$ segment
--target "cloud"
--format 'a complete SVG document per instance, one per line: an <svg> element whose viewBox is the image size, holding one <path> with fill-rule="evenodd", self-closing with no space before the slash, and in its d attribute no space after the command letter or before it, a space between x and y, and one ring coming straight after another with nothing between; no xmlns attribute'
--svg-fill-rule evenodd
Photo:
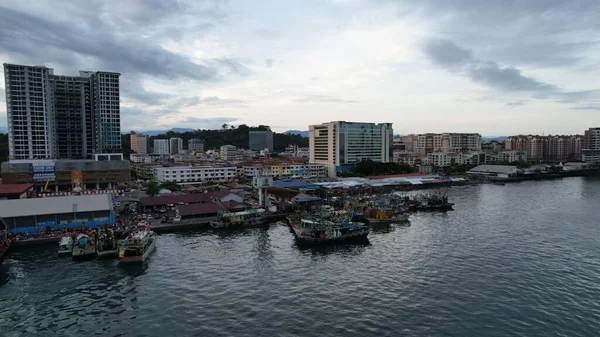
<svg viewBox="0 0 600 337"><path fill-rule="evenodd" d="M572 107L572 109L579 110L585 110L596 111L600 111L600 105L587 105L585 106L578 106Z"/></svg>
<svg viewBox="0 0 600 337"><path fill-rule="evenodd" d="M533 98L552 99L560 103L575 103L592 97L597 94L597 90L571 91L564 91L556 85L540 81L532 77L523 75L522 70L509 66L501 66L493 61L476 59L471 51L457 45L452 41L441 39L434 39L424 42L423 49L425 55L435 64L449 71L456 72L469 78L474 82L482 84L490 88L510 93L526 93Z"/></svg>
<svg viewBox="0 0 600 337"><path fill-rule="evenodd" d="M271 68L275 62L273 59L269 58L265 59L265 65L267 68Z"/></svg>
<svg viewBox="0 0 600 337"><path fill-rule="evenodd" d="M5 102L6 98L5 88L0 88L0 102Z"/></svg>
<svg viewBox="0 0 600 337"><path fill-rule="evenodd" d="M511 108L513 108L526 105L529 102L527 101L511 101L513 102L508 102L505 104Z"/></svg>
<svg viewBox="0 0 600 337"><path fill-rule="evenodd" d="M334 103L358 103L358 101L353 100L349 100L337 97L332 96L320 95L307 95L303 97L295 100L297 101L295 102L306 103L313 102Z"/></svg>

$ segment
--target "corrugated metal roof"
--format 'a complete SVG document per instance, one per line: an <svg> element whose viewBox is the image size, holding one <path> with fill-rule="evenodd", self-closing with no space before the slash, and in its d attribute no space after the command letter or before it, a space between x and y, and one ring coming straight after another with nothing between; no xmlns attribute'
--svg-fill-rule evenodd
<svg viewBox="0 0 600 337"><path fill-rule="evenodd" d="M33 187L33 184L0 184L0 195L15 194L21 194Z"/></svg>
<svg viewBox="0 0 600 337"><path fill-rule="evenodd" d="M16 199L12 200L0 200L0 216L6 218L37 215L54 214L72 213L76 207L76 212L84 212L112 210L112 197L108 194L99 194L97 195L86 195L42 198Z"/></svg>

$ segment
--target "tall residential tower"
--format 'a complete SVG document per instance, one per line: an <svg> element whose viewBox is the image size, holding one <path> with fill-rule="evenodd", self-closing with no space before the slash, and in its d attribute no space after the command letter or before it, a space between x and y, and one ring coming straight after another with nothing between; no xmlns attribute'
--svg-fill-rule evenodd
<svg viewBox="0 0 600 337"><path fill-rule="evenodd" d="M322 124L309 126L310 163L317 164L325 164L328 168L329 177L335 177L336 173L344 170L344 165L357 163L357 162L369 160L377 162L390 162L392 158L392 152L393 134L392 123L365 123L355 122L336 121Z"/></svg>
<svg viewBox="0 0 600 337"><path fill-rule="evenodd" d="M4 64L10 160L26 159L87 158L96 153L121 153L119 86L119 73L80 71L79 76L68 76L54 75L53 69L42 66L33 66Z"/></svg>

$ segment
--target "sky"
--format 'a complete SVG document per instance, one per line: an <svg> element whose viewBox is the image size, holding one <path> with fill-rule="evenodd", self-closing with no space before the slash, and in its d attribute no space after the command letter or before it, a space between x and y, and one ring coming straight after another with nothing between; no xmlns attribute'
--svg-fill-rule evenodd
<svg viewBox="0 0 600 337"><path fill-rule="evenodd" d="M586 128L600 126L600 25L598 21L600 1L528 0L515 1L445 0L398 1L394 0L232 0L178 1L174 0L54 1L4 0L0 2L0 61L9 63L44 65L55 69L55 74L76 75L80 69L121 72L121 122L123 131L165 129L173 127L220 128L222 124L270 125L274 131L307 130L309 125L337 120L394 123L395 134L434 132L477 132L489 136L521 134L582 134ZM0 125L6 125L6 105L0 103ZM0 81L0 100L4 101L4 83Z"/></svg>

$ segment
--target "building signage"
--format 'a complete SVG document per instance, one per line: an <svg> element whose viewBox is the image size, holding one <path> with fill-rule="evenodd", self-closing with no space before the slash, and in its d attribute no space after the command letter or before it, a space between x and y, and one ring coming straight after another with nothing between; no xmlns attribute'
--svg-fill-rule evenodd
<svg viewBox="0 0 600 337"><path fill-rule="evenodd" d="M54 163L46 163L42 164L36 164L32 165L33 181L36 182L55 181L56 179L55 171L55 167Z"/></svg>
<svg viewBox="0 0 600 337"><path fill-rule="evenodd" d="M79 170L75 170L71 171L71 178L72 192L76 192L77 193L82 191L83 179L83 172Z"/></svg>

